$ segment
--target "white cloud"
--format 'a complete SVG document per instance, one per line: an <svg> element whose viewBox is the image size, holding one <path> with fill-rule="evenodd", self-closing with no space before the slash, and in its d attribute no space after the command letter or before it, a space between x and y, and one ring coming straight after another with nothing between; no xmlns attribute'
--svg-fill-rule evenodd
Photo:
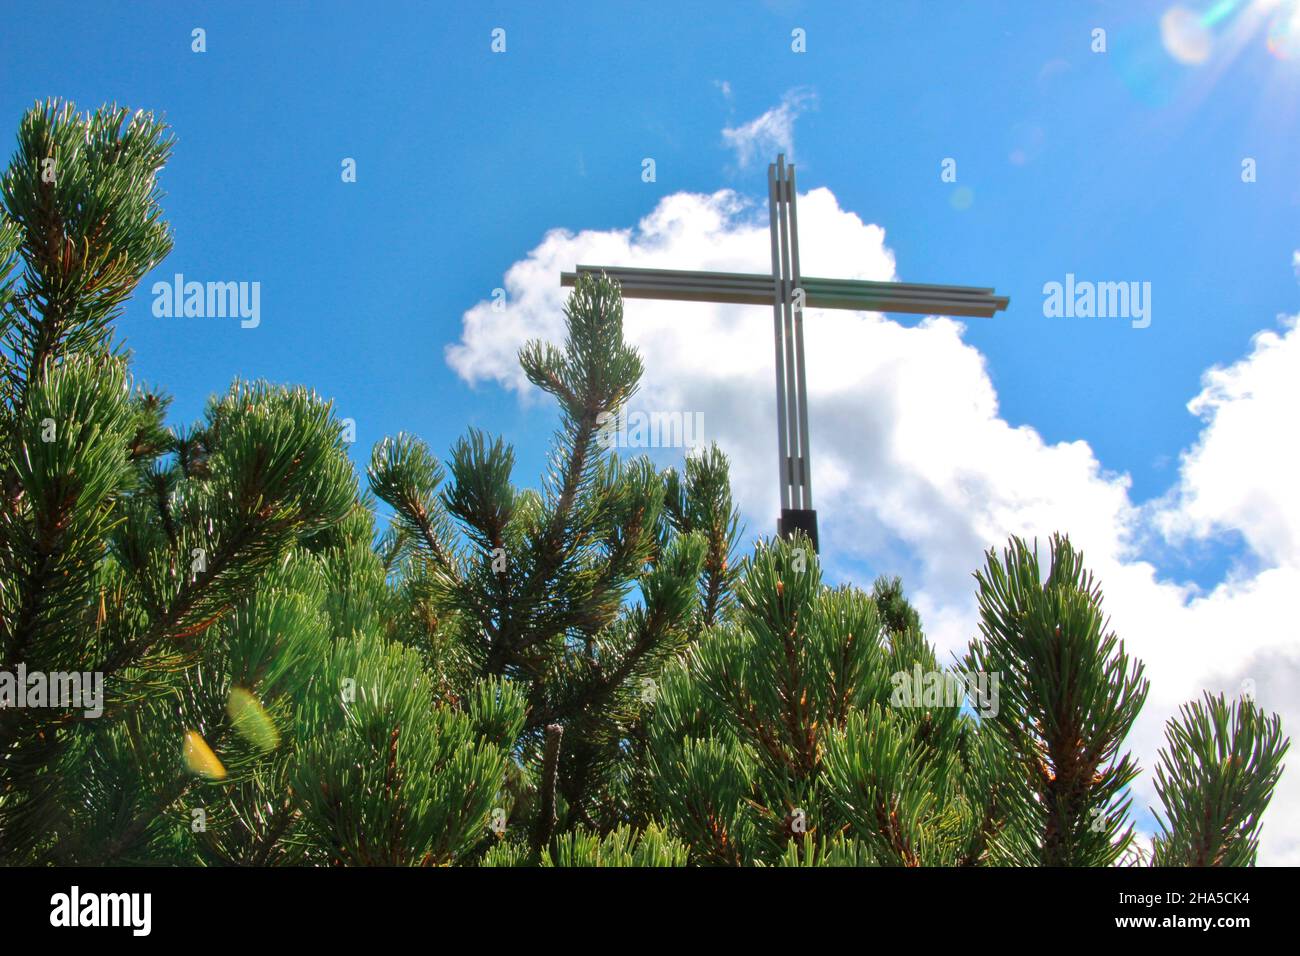
<svg viewBox="0 0 1300 956"><path fill-rule="evenodd" d="M940 317L903 325L876 314L808 310L805 323L815 502L831 576L849 576L863 566L902 574L933 639L945 652L963 648L977 626L972 571L1012 533L1042 539L1058 528L1071 534L1104 587L1109 614L1127 649L1146 663L1152 694L1129 743L1142 763L1137 804L1156 804L1150 773L1166 720L1204 689L1236 693L1244 676L1254 678L1262 705L1282 713L1286 730L1300 729L1300 648L1292 608L1300 587L1300 508L1293 491L1298 447L1292 419L1300 397L1300 334L1294 322L1256 337L1253 352L1235 364L1206 372L1202 391L1187 407L1206 422L1198 442L1184 455L1177 483L1161 501L1139 506L1130 499L1128 476L1107 471L1085 441L1048 443L1029 426L1013 426L1002 418L983 354L962 340L963 324ZM517 366L516 350L529 336L563 340L561 272L579 263L765 272L771 267L765 210L728 190L709 195L680 193L667 197L633 229L572 233L556 229L505 274L509 306L500 313L483 301L465 313L461 341L446 350L450 365L468 382L495 381L525 397L531 390ZM626 306L626 333L645 358L646 374L636 408L704 412L706 434L732 456L735 491L751 534L770 534L777 510L771 311L765 308L630 300ZM800 196L801 255L807 273L880 280L897 277L883 229L843 209L826 188ZM1136 549L1149 536L1190 544L1230 529L1241 534L1259 570L1239 569L1208 591L1162 579ZM1300 864L1300 774L1287 773L1266 818L1262 862Z"/></svg>
<svg viewBox="0 0 1300 956"><path fill-rule="evenodd" d="M743 168L748 167L756 156L763 157L777 153L785 153L788 159L792 160L794 151L793 134L795 121L808 107L815 103L815 95L807 88L797 88L787 92L779 105L768 110L756 118L737 127L723 128L722 136L725 143L736 152L738 164Z"/></svg>
<svg viewBox="0 0 1300 956"><path fill-rule="evenodd" d="M1255 336L1251 356L1226 368L1216 367L1204 373L1201 393L1187 405L1189 411L1206 422L1196 445L1182 457L1182 482L1158 515L1163 529L1172 537L1188 535L1204 538L1230 529L1242 533L1253 552L1270 565L1300 566L1300 502L1292 483L1278 478L1300 474L1300 443L1288 439L1294 430L1295 411L1300 405L1300 335L1296 335L1294 318L1284 320L1283 332L1265 331Z"/></svg>

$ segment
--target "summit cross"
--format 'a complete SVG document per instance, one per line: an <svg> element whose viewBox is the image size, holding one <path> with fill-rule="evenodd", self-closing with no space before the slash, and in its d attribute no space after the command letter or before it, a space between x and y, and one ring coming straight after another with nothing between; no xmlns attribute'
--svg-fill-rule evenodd
<svg viewBox="0 0 1300 956"><path fill-rule="evenodd" d="M777 533L786 537L802 530L818 548L817 516L812 501L806 378L803 336L803 312L807 307L936 315L989 317L1008 307L1009 297L999 296L990 288L820 278L801 275L799 260L795 167L779 155L768 171L772 271L769 275L577 265L574 272L561 273L561 286L573 286L581 274L603 274L619 283L625 298L770 305L774 314L779 483L781 510Z"/></svg>

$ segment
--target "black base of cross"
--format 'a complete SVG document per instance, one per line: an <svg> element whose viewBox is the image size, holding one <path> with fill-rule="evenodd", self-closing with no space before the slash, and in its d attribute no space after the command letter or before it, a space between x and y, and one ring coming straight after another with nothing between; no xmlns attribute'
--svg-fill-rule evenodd
<svg viewBox="0 0 1300 956"><path fill-rule="evenodd" d="M817 513L815 509L782 509L781 516L778 522L778 533L783 537L792 538L796 531L802 531L810 540L815 551L819 551L819 547L817 523Z"/></svg>

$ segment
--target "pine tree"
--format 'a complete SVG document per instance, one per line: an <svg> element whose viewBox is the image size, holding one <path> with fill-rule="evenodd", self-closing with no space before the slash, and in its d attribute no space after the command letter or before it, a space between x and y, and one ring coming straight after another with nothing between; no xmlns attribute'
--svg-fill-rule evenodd
<svg viewBox="0 0 1300 956"><path fill-rule="evenodd" d="M936 670L934 655L913 625L892 634L883 628L877 600L853 588L824 588L819 563L807 538L761 545L742 567L735 618L704 636L666 682L651 725L651 747L661 812L686 838L696 862L733 865L842 861L887 865L955 864L977 821L960 759L959 742L969 723L954 707L921 708L895 697L891 674Z"/></svg>
<svg viewBox="0 0 1300 956"><path fill-rule="evenodd" d="M431 663L450 687L469 679L503 678L526 696L527 714L519 744L522 759L504 811L513 839L525 840L534 856L550 845L553 835L581 826L602 833L647 818L634 796L645 783L631 754L640 751L641 715L654 698L661 673L698 632L726 612L738 518L731 502L726 458L714 448L688 460L684 480L674 472L659 474L645 457L624 462L610 452L602 430L635 392L642 371L639 357L623 340L622 302L616 285L603 278L582 278L566 305L567 340L563 350L534 341L521 350L520 361L531 382L557 399L562 420L540 493L512 486L513 450L475 431L454 446L446 473L423 444L404 435L376 447L369 473L372 490L396 513L392 537L408 543L396 577L408 595L421 642L438 649Z"/></svg>
<svg viewBox="0 0 1300 956"><path fill-rule="evenodd" d="M1164 807L1151 861L1158 866L1246 866L1255 863L1262 816L1281 773L1281 760L1286 749L1277 715L1265 717L1249 698L1229 705L1223 697L1206 694L1204 700L1184 705L1178 718L1167 723L1167 746L1156 769L1156 787Z"/></svg>
<svg viewBox="0 0 1300 956"><path fill-rule="evenodd" d="M0 708L0 857L4 862L437 863L455 861L479 842L522 722L525 702L511 686L489 682L467 684L459 701L438 693L421 654L393 639L390 623L401 602L391 590L330 405L308 391L237 382L192 430L164 428L167 397L129 382L124 355L112 342L111 322L136 283L171 248L155 178L171 147L164 128L149 115L111 108L80 116L72 107L48 102L27 113L4 184L3 249L4 297L3 501L0 506L0 641L6 672L98 672L105 680L103 716L56 708Z"/></svg>
<svg viewBox="0 0 1300 956"><path fill-rule="evenodd" d="M502 439L471 430L442 462L416 437L400 434L375 446L362 492L330 403L305 388L237 381L188 428L167 424L168 396L133 380L112 325L138 282L172 247L157 181L172 143L156 118L111 107L85 115L53 101L28 112L0 196L0 863L290 865L679 866L1107 866L1141 855L1128 814L1138 766L1122 745L1147 697L1142 670L1107 624L1101 588L1065 536L1051 539L1044 570L1037 545L1014 538L975 574L981 631L962 658L942 664L898 578L879 578L870 592L826 585L808 539L759 541L743 561L726 457L714 447L689 456L680 472L614 454L604 429L638 390L642 362L623 337L621 293L604 277L582 277L567 302L564 346L532 342L519 353L524 372L559 408L549 468L537 490L514 485L514 449ZM1172 718L1154 779L1162 805L1150 861L1173 866L1250 866L1289 741L1253 703L1208 696ZM92 672L104 676L103 714L66 706L19 706L4 681L21 666L31 673Z"/></svg>
<svg viewBox="0 0 1300 956"><path fill-rule="evenodd" d="M1134 846L1127 815L1137 765L1120 748L1147 695L1141 669L1106 625L1102 591L1067 538L1050 541L1051 567L1041 574L1036 548L1015 538L977 574L982 631L963 660L941 668L897 579L878 581L872 593L822 587L819 565L806 539L761 544L741 568L735 619L709 631L671 671L649 726L659 814L689 845L694 863L732 865L941 865L1104 866L1117 864ZM1251 702L1207 698L1171 722L1156 781L1164 810L1152 857L1161 865L1253 865L1260 826L1287 748L1277 717L1265 718ZM953 706L947 687L960 688L965 706Z"/></svg>

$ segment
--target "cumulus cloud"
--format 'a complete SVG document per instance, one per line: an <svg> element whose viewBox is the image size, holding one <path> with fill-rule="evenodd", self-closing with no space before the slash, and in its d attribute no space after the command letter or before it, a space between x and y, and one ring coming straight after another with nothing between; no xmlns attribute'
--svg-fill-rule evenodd
<svg viewBox="0 0 1300 956"><path fill-rule="evenodd" d="M788 159L793 159L794 147L793 137L795 120L816 101L811 89L797 88L787 92L780 103L754 119L737 127L724 127L722 134L724 142L735 151L739 165L743 168L748 167L755 157L765 157L779 152L786 154Z"/></svg>
<svg viewBox="0 0 1300 956"><path fill-rule="evenodd" d="M1285 319L1282 332L1264 331L1255 336L1252 354L1231 366L1208 370L1202 378L1203 391L1186 406L1206 423L1197 443L1183 457L1181 481L1172 500L1158 515L1167 535L1190 535L1203 538L1225 531L1241 532L1255 554L1272 566L1300 566L1300 501L1291 482L1278 479L1300 473L1300 444L1287 438L1293 432L1295 411L1300 405L1300 342L1294 317Z"/></svg>
<svg viewBox="0 0 1300 956"><path fill-rule="evenodd" d="M1137 805L1156 805L1150 774L1166 720L1204 689L1237 694L1244 678L1253 678L1263 706L1282 712L1286 729L1300 728L1300 642L1288 620L1300 583L1300 510L1292 486L1298 450L1292 420L1300 393L1300 334L1294 321L1256 337L1251 353L1230 366L1210 370L1187 408L1205 422L1198 442L1184 453L1176 484L1157 502L1134 503L1128 477L1107 469L1085 441L1047 443L1034 428L1005 421L983 354L963 340L963 323L936 317L902 324L877 314L808 310L805 320L814 494L830 576L868 583L870 573L902 573L932 638L944 651L959 651L977 630L972 572L1010 533L1042 539L1057 529L1069 532L1104 586L1110 620L1130 651L1146 663L1152 694L1129 743L1146 770L1137 786ZM771 260L765 208L731 191L669 195L632 229L549 233L504 276L508 305L502 312L481 301L464 314L461 340L447 349L448 363L468 382L493 381L526 397L533 393L517 366L516 350L528 337L563 339L561 272L580 264L766 272ZM628 300L625 332L645 358L646 374L635 408L703 412L706 440L716 440L733 459L734 487L751 534L770 533L777 513L772 314L761 307ZM828 189L815 189L799 197L802 263L806 273L879 280L899 278L883 229L842 208ZM1153 537L1176 544L1204 540L1231 531L1240 534L1255 561L1208 590L1166 579L1138 550ZM1300 776L1288 771L1266 819L1262 862L1300 864Z"/></svg>

